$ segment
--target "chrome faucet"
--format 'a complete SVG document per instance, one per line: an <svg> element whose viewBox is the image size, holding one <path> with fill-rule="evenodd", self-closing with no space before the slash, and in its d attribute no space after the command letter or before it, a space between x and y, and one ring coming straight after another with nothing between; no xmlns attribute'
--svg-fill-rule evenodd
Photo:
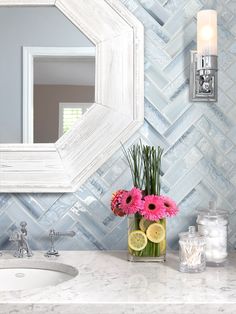
<svg viewBox="0 0 236 314"><path fill-rule="evenodd" d="M53 229L51 229L49 233L49 236L51 244L50 248L45 254L46 257L57 256L59 256L60 255L58 251L56 250L54 246L55 240L56 237L67 236L71 237L75 236L76 233L74 231L70 231L62 233L63 232L57 232Z"/></svg>
<svg viewBox="0 0 236 314"><path fill-rule="evenodd" d="M13 232L9 239L11 241L17 242L17 250L15 251L14 256L19 258L28 257L32 257L33 255L33 254L29 246L27 238L27 228L26 230L27 223L24 221L23 220L20 224L21 229L18 231Z"/></svg>

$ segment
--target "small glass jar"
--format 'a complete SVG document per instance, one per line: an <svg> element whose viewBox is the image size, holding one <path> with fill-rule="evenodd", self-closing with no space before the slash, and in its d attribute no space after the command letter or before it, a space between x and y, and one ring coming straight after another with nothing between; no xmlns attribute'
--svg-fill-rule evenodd
<svg viewBox="0 0 236 314"><path fill-rule="evenodd" d="M182 272L193 273L201 272L205 270L206 266L205 252L206 242L205 237L200 235L196 230L195 226L190 226L188 232L184 232L179 234L180 239L179 240L179 244L180 248L179 252L180 262L179 270Z"/></svg>
<svg viewBox="0 0 236 314"><path fill-rule="evenodd" d="M198 229L198 233L206 237L206 257L207 265L212 266L220 266L224 264L227 259L228 254L227 249L227 243L228 221L228 213L224 210L216 209L216 204L212 200L209 204L209 208L205 210L198 211L198 215L197 219Z"/></svg>

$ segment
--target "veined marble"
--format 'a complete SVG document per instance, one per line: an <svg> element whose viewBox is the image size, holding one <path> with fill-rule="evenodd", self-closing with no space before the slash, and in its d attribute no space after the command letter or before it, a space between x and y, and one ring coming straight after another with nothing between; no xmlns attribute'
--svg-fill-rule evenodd
<svg viewBox="0 0 236 314"><path fill-rule="evenodd" d="M207 268L206 272L195 274L187 274L178 272L178 253L168 253L167 263L131 263L126 260L126 251L87 251L79 252L67 251L62 253L56 260L61 263L68 264L78 269L79 275L73 279L56 286L28 291L6 292L1 293L0 300L0 314L21 313L27 314L31 313L40 314L48 313L67 314L114 314L118 313L128 314L132 313L141 314L171 313L178 314L215 314L219 313L230 314L236 314L236 252L230 255L227 266L223 268ZM51 261L43 256L43 252L36 252L31 261ZM5 259L7 264L8 259L14 258L10 253L5 253L1 260L1 265ZM56 259L50 259L54 264Z"/></svg>

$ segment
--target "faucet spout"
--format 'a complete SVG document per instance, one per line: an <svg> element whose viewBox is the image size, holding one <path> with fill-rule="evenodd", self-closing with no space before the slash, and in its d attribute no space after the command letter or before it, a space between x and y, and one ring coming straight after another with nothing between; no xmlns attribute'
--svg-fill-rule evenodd
<svg viewBox="0 0 236 314"><path fill-rule="evenodd" d="M20 223L20 227L21 227L20 231L17 231L11 234L9 240L17 243L17 250L15 251L14 256L19 258L28 257L32 257L33 255L33 254L29 246L27 238L27 228L26 230L27 223L23 221L23 222Z"/></svg>

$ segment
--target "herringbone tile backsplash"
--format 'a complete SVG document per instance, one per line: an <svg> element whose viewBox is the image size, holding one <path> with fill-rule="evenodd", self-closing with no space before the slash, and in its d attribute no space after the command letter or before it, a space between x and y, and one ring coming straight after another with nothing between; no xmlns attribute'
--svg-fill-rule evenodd
<svg viewBox="0 0 236 314"><path fill-rule="evenodd" d="M207 206L209 200L217 198L220 206L228 210L230 215L229 236L229 245L234 248L236 241L236 97L236 0L219 0L214 2L202 0L121 0L124 4L145 26L145 123L138 133L129 141L128 145L141 138L145 143L162 146L165 150L163 161L163 192L174 198L182 211L176 218L168 221L169 247L177 248L178 233L194 223L196 218L196 208ZM9 240L9 235L18 225L21 220L27 220L32 249L47 249L49 245L47 235L51 227L60 230L76 230L76 235L73 239L69 238L58 239L57 244L58 249L77 250L126 249L127 237L126 220L114 216L109 209L109 205L112 192L119 188L127 188L132 185L128 167L120 150L107 162L74 194L0 194L0 248L8 249L13 247ZM190 103L188 99L190 50L196 48L196 12L210 4L218 10L219 38L219 100L217 104L197 103Z"/></svg>

